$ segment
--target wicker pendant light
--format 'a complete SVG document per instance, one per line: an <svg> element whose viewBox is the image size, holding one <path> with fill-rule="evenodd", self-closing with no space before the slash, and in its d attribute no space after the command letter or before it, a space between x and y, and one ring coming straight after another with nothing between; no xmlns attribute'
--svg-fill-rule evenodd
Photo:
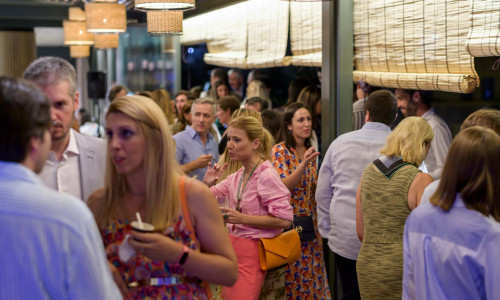
<svg viewBox="0 0 500 300"><path fill-rule="evenodd" d="M147 11L147 26L148 34L153 35L178 35L182 34L183 26L182 28L183 16L183 11Z"/></svg>
<svg viewBox="0 0 500 300"><path fill-rule="evenodd" d="M70 46L70 57L75 58L82 58L89 57L90 55L90 46Z"/></svg>
<svg viewBox="0 0 500 300"><path fill-rule="evenodd" d="M86 22L82 21L72 21L65 20L63 21L64 41L65 45L94 45L94 34L87 32Z"/></svg>
<svg viewBox="0 0 500 300"><path fill-rule="evenodd" d="M135 0L135 8L141 10L187 10L195 8L195 0Z"/></svg>
<svg viewBox="0 0 500 300"><path fill-rule="evenodd" d="M104 34L111 34L122 33L126 31L126 26L127 22L126 17L126 9L125 5L114 3L85 3L85 9L87 21L87 30L88 32Z"/></svg>
<svg viewBox="0 0 500 300"><path fill-rule="evenodd" d="M99 49L114 48L118 48L119 44L119 35L117 34L97 34L99 35L95 35L95 41L94 48Z"/></svg>

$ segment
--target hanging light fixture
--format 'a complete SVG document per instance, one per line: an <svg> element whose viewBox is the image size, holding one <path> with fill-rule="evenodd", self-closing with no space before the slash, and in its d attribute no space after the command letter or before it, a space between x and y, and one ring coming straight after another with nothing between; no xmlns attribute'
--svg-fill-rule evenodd
<svg viewBox="0 0 500 300"><path fill-rule="evenodd" d="M195 0L135 0L135 8L141 10L189 10L195 8Z"/></svg>
<svg viewBox="0 0 500 300"><path fill-rule="evenodd" d="M114 3L86 3L85 8L87 23L87 31L92 33L105 34L121 33L126 31L126 26L127 22L126 17L126 9L125 5Z"/></svg>
<svg viewBox="0 0 500 300"><path fill-rule="evenodd" d="M88 33L87 31L86 22L82 21L72 21L64 20L63 23L64 40L64 44L69 45L94 45L94 34Z"/></svg>
<svg viewBox="0 0 500 300"><path fill-rule="evenodd" d="M86 18L85 13L81 8L77 7L70 7L68 11L69 20L72 21L86 21Z"/></svg>
<svg viewBox="0 0 500 300"><path fill-rule="evenodd" d="M118 48L119 44L119 35L117 34L99 34L95 36L95 41L94 48L99 49L114 48Z"/></svg>
<svg viewBox="0 0 500 300"><path fill-rule="evenodd" d="M70 46L70 57L75 58L82 58L89 57L90 55L90 46Z"/></svg>
<svg viewBox="0 0 500 300"><path fill-rule="evenodd" d="M183 11L147 11L147 30L149 35L178 35L182 34L183 26L182 28L183 15Z"/></svg>

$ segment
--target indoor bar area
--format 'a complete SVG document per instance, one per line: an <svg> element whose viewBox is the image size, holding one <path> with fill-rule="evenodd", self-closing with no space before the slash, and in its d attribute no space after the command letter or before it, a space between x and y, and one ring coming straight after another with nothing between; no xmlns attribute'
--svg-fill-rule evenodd
<svg viewBox="0 0 500 300"><path fill-rule="evenodd" d="M214 300L500 300L500 0L0 0L0 300L113 300L117 299Z"/></svg>

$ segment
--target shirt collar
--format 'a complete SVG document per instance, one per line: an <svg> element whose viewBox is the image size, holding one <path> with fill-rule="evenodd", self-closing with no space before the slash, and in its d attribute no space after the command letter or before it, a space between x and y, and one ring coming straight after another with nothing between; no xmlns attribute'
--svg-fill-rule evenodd
<svg viewBox="0 0 500 300"><path fill-rule="evenodd" d="M363 130L368 129L374 130L391 131L390 127L385 124L377 122L366 122L361 129Z"/></svg>
<svg viewBox="0 0 500 300"><path fill-rule="evenodd" d="M425 112L421 117L426 120L428 120L432 117L431 116L435 114L434 111L434 110L435 109L431 108Z"/></svg>
<svg viewBox="0 0 500 300"><path fill-rule="evenodd" d="M70 129L70 137L68 146L65 151L66 152L71 152L71 153L79 155L78 144L77 146L75 135L73 129Z"/></svg>
<svg viewBox="0 0 500 300"><path fill-rule="evenodd" d="M198 131L197 133L190 125L187 125L185 129L191 139L193 139L198 136L199 137ZM209 142L212 138L212 136L210 132L208 132L207 136Z"/></svg>
<svg viewBox="0 0 500 300"><path fill-rule="evenodd" d="M17 179L30 182L39 184L41 181L37 175L31 170L27 168L27 167L20 163L0 161L0 178L6 178Z"/></svg>

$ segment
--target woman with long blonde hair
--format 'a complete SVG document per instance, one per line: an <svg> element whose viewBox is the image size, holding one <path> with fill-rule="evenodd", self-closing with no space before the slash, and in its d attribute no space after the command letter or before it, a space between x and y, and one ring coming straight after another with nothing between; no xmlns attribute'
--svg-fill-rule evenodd
<svg viewBox="0 0 500 300"><path fill-rule="evenodd" d="M166 118L160 108L150 99L139 96L124 96L111 102L106 118L106 130L108 138L108 152L105 187L94 192L89 199L89 205L95 216L103 238L107 254L115 280L126 298L142 298L147 297L155 299L187 297L191 299L206 299L209 294L208 286L203 282L211 282L231 286L237 278L236 259L220 217L219 210L209 190L200 182L186 178L179 170L174 158L175 147ZM131 223L135 218L137 212L143 221L153 225L156 233L143 233L131 230ZM137 252L128 259L119 255L120 249L127 243Z"/></svg>
<svg viewBox="0 0 500 300"><path fill-rule="evenodd" d="M293 218L292 208L289 203L290 193L281 181L279 176L269 161L273 139L269 133L255 117L239 117L232 120L229 125L227 150L232 161L241 162L243 167L218 184L210 188L213 194L218 197L228 197L229 207L220 207L229 232L231 241L238 259L238 269L239 279L232 288L224 287L222 293L223 299L258 299L266 272L260 268L257 244L259 238L273 238L290 226ZM224 170L217 165L208 169L204 179L205 184L213 185Z"/></svg>
<svg viewBox="0 0 500 300"><path fill-rule="evenodd" d="M361 297L365 299L401 299L402 289L401 285L403 272L403 232L406 219L412 210L418 206L426 186L430 184L433 180L429 174L422 173L418 168L425 159L429 150L434 134L432 129L425 119L418 117L409 117L404 119L388 137L386 144L380 151L382 156L366 167L362 175L356 198L356 228L358 236L362 244L356 264L357 274Z"/></svg>

